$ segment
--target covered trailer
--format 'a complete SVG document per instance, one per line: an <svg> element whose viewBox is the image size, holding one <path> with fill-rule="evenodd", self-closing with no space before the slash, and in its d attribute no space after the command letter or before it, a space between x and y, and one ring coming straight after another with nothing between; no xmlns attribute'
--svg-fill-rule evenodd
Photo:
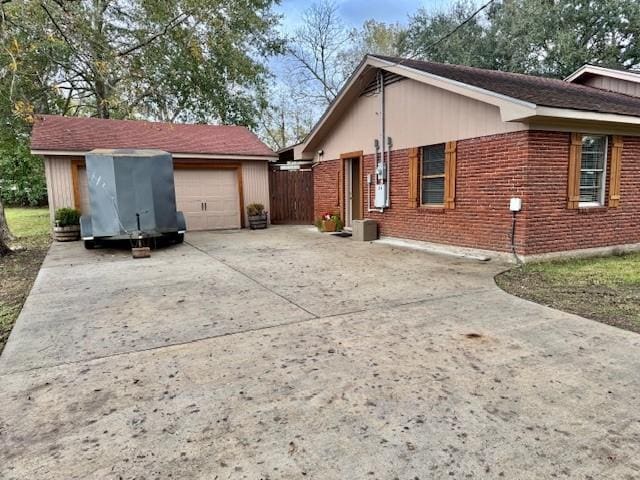
<svg viewBox="0 0 640 480"><path fill-rule="evenodd" d="M149 238L168 237L177 242L182 242L186 228L184 215L176 210L173 164L171 154L158 150L96 149L86 155L86 166L91 214L81 216L81 235L87 248L92 248L101 241L129 239L138 241Z"/></svg>

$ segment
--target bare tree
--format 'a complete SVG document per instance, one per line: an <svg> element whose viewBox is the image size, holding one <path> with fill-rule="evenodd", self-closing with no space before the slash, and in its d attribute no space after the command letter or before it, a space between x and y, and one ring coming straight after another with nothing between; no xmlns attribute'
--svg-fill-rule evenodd
<svg viewBox="0 0 640 480"><path fill-rule="evenodd" d="M325 107L333 101L349 73L349 69L345 64L345 53L349 48L350 34L340 18L336 4L330 0L323 0L319 3L314 3L302 16L303 24L289 41L288 53L293 60L293 72L297 79L300 87L300 91L307 100L312 100L320 106Z"/></svg>

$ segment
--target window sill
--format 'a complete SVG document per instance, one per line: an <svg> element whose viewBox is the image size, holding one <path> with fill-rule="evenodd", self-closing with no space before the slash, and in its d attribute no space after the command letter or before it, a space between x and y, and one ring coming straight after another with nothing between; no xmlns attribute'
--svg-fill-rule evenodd
<svg viewBox="0 0 640 480"><path fill-rule="evenodd" d="M420 210L425 212L436 213L445 213L446 209L445 209L444 205L433 205L423 204L419 206Z"/></svg>
<svg viewBox="0 0 640 480"><path fill-rule="evenodd" d="M609 209L606 205L596 204L579 204L578 211L580 213L590 213L605 212Z"/></svg>

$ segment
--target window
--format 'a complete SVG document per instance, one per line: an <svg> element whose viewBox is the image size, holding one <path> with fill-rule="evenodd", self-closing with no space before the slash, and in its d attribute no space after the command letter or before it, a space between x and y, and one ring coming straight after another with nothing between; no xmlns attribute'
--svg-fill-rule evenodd
<svg viewBox="0 0 640 480"><path fill-rule="evenodd" d="M445 192L445 144L440 144L422 148L421 175L421 203L424 205L443 205Z"/></svg>
<svg viewBox="0 0 640 480"><path fill-rule="evenodd" d="M583 135L582 144L579 201L581 206L594 206L604 205L605 183L607 156L607 136L599 135Z"/></svg>

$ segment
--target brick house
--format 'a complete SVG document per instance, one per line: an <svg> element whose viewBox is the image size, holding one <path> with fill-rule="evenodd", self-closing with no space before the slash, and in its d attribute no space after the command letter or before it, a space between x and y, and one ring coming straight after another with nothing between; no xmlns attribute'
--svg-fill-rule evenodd
<svg viewBox="0 0 640 480"><path fill-rule="evenodd" d="M586 66L564 81L467 67L368 55L304 142L295 149L300 158L314 160L314 213L317 218L325 212L339 213L348 227L354 219L369 218L377 221L381 235L497 252L516 252L525 259L571 254L590 254L640 248L640 74ZM515 213L509 210L511 198L521 199L521 210Z"/></svg>

